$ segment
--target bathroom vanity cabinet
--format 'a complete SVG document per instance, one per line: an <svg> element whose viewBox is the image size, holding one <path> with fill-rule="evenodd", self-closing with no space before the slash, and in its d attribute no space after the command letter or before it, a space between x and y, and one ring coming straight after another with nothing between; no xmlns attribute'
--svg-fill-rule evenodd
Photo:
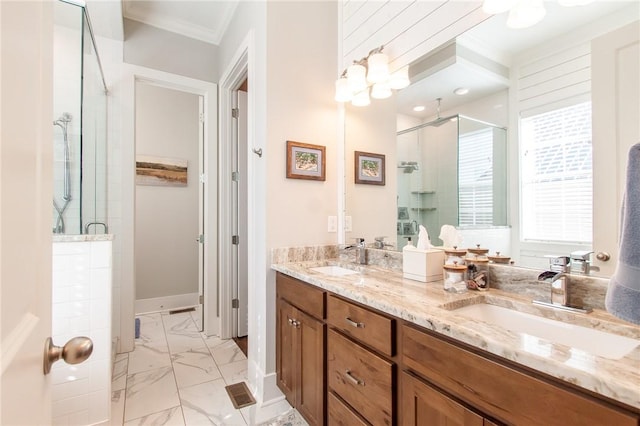
<svg viewBox="0 0 640 426"><path fill-rule="evenodd" d="M568 426L572 425L639 426L640 412L581 389L570 384L356 302L278 272L277 277L277 372L279 385L289 401L313 425L439 425L484 426L513 425Z"/></svg>
<svg viewBox="0 0 640 426"><path fill-rule="evenodd" d="M277 306L276 359L277 381L288 402L302 414L310 425L325 425L325 396L326 392L325 359L326 326L324 322L326 293L314 287L284 275L278 274L277 287Z"/></svg>

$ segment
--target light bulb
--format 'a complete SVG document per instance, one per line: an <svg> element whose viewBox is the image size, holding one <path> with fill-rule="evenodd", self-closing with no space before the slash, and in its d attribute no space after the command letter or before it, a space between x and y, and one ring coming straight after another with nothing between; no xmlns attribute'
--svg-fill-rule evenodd
<svg viewBox="0 0 640 426"><path fill-rule="evenodd" d="M388 55L381 53L377 53L370 56L367 61L368 65L367 80L371 83L378 83L383 82L388 80L389 78Z"/></svg>
<svg viewBox="0 0 640 426"><path fill-rule="evenodd" d="M375 99L384 99L388 98L392 96L392 92L388 84L384 83L377 83L372 87L371 92L371 97Z"/></svg>
<svg viewBox="0 0 640 426"><path fill-rule="evenodd" d="M409 69L408 65L399 69L391 74L389 81L389 87L392 89L398 90L402 89L406 87L410 84L408 73Z"/></svg>
<svg viewBox="0 0 640 426"><path fill-rule="evenodd" d="M335 81L335 100L338 102L347 102L352 100L353 94L350 89L350 87L347 78L342 77Z"/></svg>
<svg viewBox="0 0 640 426"><path fill-rule="evenodd" d="M364 66L357 64L353 64L347 68L347 78L350 89L353 93L359 92L367 88L366 73L366 69Z"/></svg>
<svg viewBox="0 0 640 426"><path fill-rule="evenodd" d="M542 0L517 0L516 2L510 11L507 21L507 25L509 28L520 29L529 27L541 21L546 14L546 10L544 7Z"/></svg>
<svg viewBox="0 0 640 426"><path fill-rule="evenodd" d="M368 88L366 89L356 93L355 94L352 99L352 105L357 106L368 106L370 103L369 92Z"/></svg>

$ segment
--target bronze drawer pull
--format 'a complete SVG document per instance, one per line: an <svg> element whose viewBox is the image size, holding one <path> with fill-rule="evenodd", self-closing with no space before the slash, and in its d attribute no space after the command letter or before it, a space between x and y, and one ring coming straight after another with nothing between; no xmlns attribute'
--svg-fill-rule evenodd
<svg viewBox="0 0 640 426"><path fill-rule="evenodd" d="M345 373L346 377L349 381L355 385L363 386L364 387L365 386L365 382L364 381L357 378L351 374L350 370L346 370Z"/></svg>
<svg viewBox="0 0 640 426"><path fill-rule="evenodd" d="M349 318L349 317L345 317L346 321L352 326L356 328L364 328L365 326L365 324L360 322L356 322Z"/></svg>

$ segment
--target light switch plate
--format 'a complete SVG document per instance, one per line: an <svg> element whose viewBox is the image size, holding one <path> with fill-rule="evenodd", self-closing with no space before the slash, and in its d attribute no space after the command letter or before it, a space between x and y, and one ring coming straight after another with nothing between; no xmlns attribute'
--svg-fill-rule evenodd
<svg viewBox="0 0 640 426"><path fill-rule="evenodd" d="M352 217L350 216L345 216L345 232L352 232Z"/></svg>
<svg viewBox="0 0 640 426"><path fill-rule="evenodd" d="M327 232L337 232L337 216L328 216L327 228Z"/></svg>

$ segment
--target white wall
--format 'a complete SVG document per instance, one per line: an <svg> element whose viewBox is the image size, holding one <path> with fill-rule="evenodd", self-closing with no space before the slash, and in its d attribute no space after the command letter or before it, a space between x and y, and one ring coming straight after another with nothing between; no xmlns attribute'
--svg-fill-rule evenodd
<svg viewBox="0 0 640 426"><path fill-rule="evenodd" d="M124 19L125 42L124 47L124 61L128 63L138 65L205 81L214 82L218 80L217 49L215 45L164 30L129 19Z"/></svg>
<svg viewBox="0 0 640 426"><path fill-rule="evenodd" d="M150 299L198 292L198 245L196 241L199 231L198 221L199 157L199 123L198 96L192 94L138 82L136 86L136 155L149 156L187 160L188 164L187 187L136 185L135 232L136 299Z"/></svg>

